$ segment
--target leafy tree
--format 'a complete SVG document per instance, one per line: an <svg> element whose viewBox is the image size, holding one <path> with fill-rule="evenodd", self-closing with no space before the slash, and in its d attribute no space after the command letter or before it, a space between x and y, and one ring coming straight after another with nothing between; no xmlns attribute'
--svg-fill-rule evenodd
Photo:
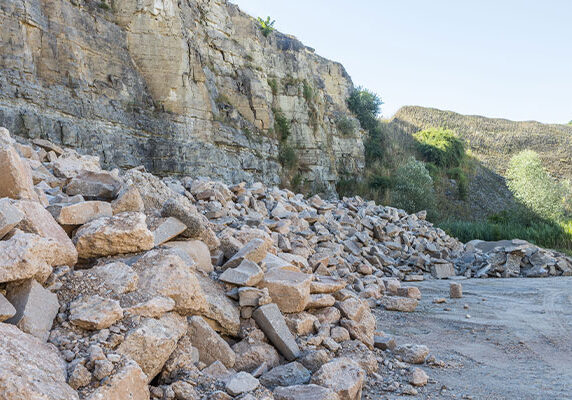
<svg viewBox="0 0 572 400"><path fill-rule="evenodd" d="M258 17L257 19L259 24L259 28L264 36L267 37L275 30L274 26L275 22L275 20L270 20L272 19L268 16L266 20L261 19L263 18Z"/></svg>
<svg viewBox="0 0 572 400"><path fill-rule="evenodd" d="M440 167L455 167L459 166L464 157L465 153L464 145L461 139L458 138L453 131L442 128L428 128L413 135L418 143L418 147L425 160L433 163Z"/></svg>
<svg viewBox="0 0 572 400"><path fill-rule="evenodd" d="M412 156L407 162L396 170L393 180L392 199L392 205L401 208L410 213L426 210L430 213L434 210L435 204L435 193L432 179L423 162L415 160Z"/></svg>
<svg viewBox="0 0 572 400"><path fill-rule="evenodd" d="M562 219L564 215L564 208L565 188L547 173L537 153L531 150L525 150L512 157L509 163L509 167L507 171L507 184L514 196L526 206L542 217L550 220L557 221Z"/></svg>
<svg viewBox="0 0 572 400"><path fill-rule="evenodd" d="M354 113L360 122L362 128L370 132L370 133L376 129L378 123L377 118L380 112L380 108L383 103L378 95L362 87L357 87L352 90L347 101L348 107L352 113Z"/></svg>

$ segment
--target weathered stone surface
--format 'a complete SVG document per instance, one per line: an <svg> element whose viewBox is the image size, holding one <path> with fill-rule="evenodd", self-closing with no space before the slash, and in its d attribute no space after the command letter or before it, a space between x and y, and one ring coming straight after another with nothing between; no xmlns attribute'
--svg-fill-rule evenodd
<svg viewBox="0 0 572 400"><path fill-rule="evenodd" d="M297 362L292 362L290 363L278 366L263 374L260 378L260 383L269 389L273 389L278 386L299 385L305 384L309 382L312 374L301 364Z"/></svg>
<svg viewBox="0 0 572 400"><path fill-rule="evenodd" d="M299 312L303 311L310 300L310 287L312 279L312 275L297 272L278 269L273 269L265 274L263 279L259 286L268 289L273 301L276 303L282 312L289 313Z"/></svg>
<svg viewBox="0 0 572 400"><path fill-rule="evenodd" d="M138 275L138 286L141 290L155 295L159 295L171 298L175 301L175 311L183 315L198 313L205 313L208 309L206 296L194 272L193 266L187 263L177 255L167 250L154 250L147 253L134 264L133 268Z"/></svg>
<svg viewBox="0 0 572 400"><path fill-rule="evenodd" d="M97 172L101 171L99 157L87 155L80 155L71 150L65 150L63 155L51 162L52 166L54 170L54 174L58 177L71 179L84 171L88 171Z"/></svg>
<svg viewBox="0 0 572 400"><path fill-rule="evenodd" d="M421 345L408 344L404 344L396 347L394 353L400 356L403 361L408 363L415 364L422 364L425 360L429 353L427 346Z"/></svg>
<svg viewBox="0 0 572 400"><path fill-rule="evenodd" d="M415 367L411 375L409 381L412 385L417 386L424 386L427 384L428 378L427 374L420 368Z"/></svg>
<svg viewBox="0 0 572 400"><path fill-rule="evenodd" d="M133 269L124 263L120 262L114 262L97 266L90 269L88 273L90 276L94 276L104 281L106 287L110 289L115 294L119 295L131 292L137 289L138 283L138 275Z"/></svg>
<svg viewBox="0 0 572 400"><path fill-rule="evenodd" d="M435 278L440 279L444 279L456 275L455 272L453 265L450 263L446 263L444 264L433 264L431 267L431 273Z"/></svg>
<svg viewBox="0 0 572 400"><path fill-rule="evenodd" d="M112 209L110 203L99 201L86 201L73 204L62 203L49 206L47 209L60 225L82 225L95 219L102 217L112 217Z"/></svg>
<svg viewBox="0 0 572 400"><path fill-rule="evenodd" d="M154 239L153 235L147 228L145 221L145 215L141 213L124 213L109 217L99 218L84 225L77 230L72 238L75 244L80 258L87 258L98 257L149 250L153 248L154 244Z"/></svg>
<svg viewBox="0 0 572 400"><path fill-rule="evenodd" d="M323 386L332 390L338 395L340 400L354 400L361 399L362 388L365 378L365 371L356 363L348 358L337 358L323 365L312 377L311 383Z"/></svg>
<svg viewBox="0 0 572 400"><path fill-rule="evenodd" d="M125 212L143 212L145 208L142 198L138 189L132 183L123 187L119 192L116 199L112 201L111 205L112 209L113 215L118 214Z"/></svg>
<svg viewBox="0 0 572 400"><path fill-rule="evenodd" d="M375 318L368 308L362 315L359 320L347 319L343 319L340 321L342 326L347 329L349 333L351 338L356 339L360 341L365 344L368 348L372 349L374 345L374 334L376 326L376 322Z"/></svg>
<svg viewBox="0 0 572 400"><path fill-rule="evenodd" d="M193 259L197 270L205 273L209 273L213 271L213 267L209 247L203 242L199 240L190 240L188 241L171 241L164 244L165 247L179 249L183 251Z"/></svg>
<svg viewBox="0 0 572 400"><path fill-rule="evenodd" d="M275 400L339 400L338 395L330 389L319 385L310 384L308 385L297 385L281 387L276 388L273 393Z"/></svg>
<svg viewBox="0 0 572 400"><path fill-rule="evenodd" d="M393 337L385 336L375 336L374 339L374 346L382 350L394 350L396 346L396 343L394 338Z"/></svg>
<svg viewBox="0 0 572 400"><path fill-rule="evenodd" d="M250 241L228 260L223 266L224 269L237 267L244 259L249 260L255 263L259 263L265 259L270 244L266 241L262 239L256 238Z"/></svg>
<svg viewBox="0 0 572 400"><path fill-rule="evenodd" d="M147 385L148 378L142 370L136 363L131 361L124 365L105 382L105 384L96 389L86 400L149 400L150 396L149 389Z"/></svg>
<svg viewBox="0 0 572 400"><path fill-rule="evenodd" d="M53 254L57 252L57 242L34 234L27 233L17 230L10 240L0 241L0 283L32 278L37 277L41 280L46 280L52 270L51 265L54 258Z"/></svg>
<svg viewBox="0 0 572 400"><path fill-rule="evenodd" d="M12 205L10 199L0 199L0 240L17 225L24 217L23 213L20 212L16 207Z"/></svg>
<svg viewBox="0 0 572 400"><path fill-rule="evenodd" d="M78 400L78 395L66 382L66 366L56 350L51 346L45 344L38 339L21 331L17 327L0 322L0 398L5 399L32 400L40 399L44 400Z"/></svg>
<svg viewBox="0 0 572 400"><path fill-rule="evenodd" d="M59 303L56 294L52 293L44 288L32 278L23 282L9 285L5 296L16 309L16 314L5 322L18 326L22 331L30 334L45 342L48 338L53 321L59 310Z"/></svg>
<svg viewBox="0 0 572 400"><path fill-rule="evenodd" d="M208 229L208 221L204 216L199 214L196 208L188 202L178 198L171 198L164 203L160 214L164 217L174 217L183 223L187 228L183 234L184 237L193 238L201 238L205 230Z"/></svg>
<svg viewBox="0 0 572 400"><path fill-rule="evenodd" d="M219 279L224 282L240 286L253 286L260 282L264 276L264 273L260 267L255 263L249 260L245 259L235 268L228 268L220 275Z"/></svg>
<svg viewBox="0 0 572 400"><path fill-rule="evenodd" d="M310 309L330 307L334 305L336 301L334 297L328 294L311 294L308 302L305 309Z"/></svg>
<svg viewBox="0 0 572 400"><path fill-rule="evenodd" d="M280 358L278 353L274 347L266 343L256 341L253 343L247 339L244 339L233 346L232 348L236 355L236 362L233 368L239 371L243 371L252 372L263 364L265 363L268 368L273 368L279 365Z"/></svg>
<svg viewBox="0 0 572 400"><path fill-rule="evenodd" d="M223 363L226 367L231 368L235 365L236 355L227 342L218 335L206 322L202 317L195 316L189 318L188 336L193 344L199 351L200 362L201 361L208 365L218 360Z"/></svg>
<svg viewBox="0 0 572 400"><path fill-rule="evenodd" d="M285 320L287 325L293 334L297 336L302 336L310 334L314 331L314 327L318 319L313 315L309 313L305 312L295 313L285 315Z"/></svg>
<svg viewBox="0 0 572 400"><path fill-rule="evenodd" d="M450 286L450 298L461 298L463 297L462 288L462 284L458 283L451 283Z"/></svg>
<svg viewBox="0 0 572 400"><path fill-rule="evenodd" d="M117 194L122 183L117 178L107 171L94 172L84 170L74 177L66 187L66 193L71 196L78 195L82 195L84 198L92 200L113 200Z"/></svg>
<svg viewBox="0 0 572 400"><path fill-rule="evenodd" d="M68 383L73 389L78 389L85 386L89 385L92 379L92 375L90 371L82 364L78 363L71 369L71 373L69 374Z"/></svg>
<svg viewBox="0 0 572 400"><path fill-rule="evenodd" d="M174 238L185 231L187 228L187 226L177 219L173 217L168 217L154 230L152 231L154 236L154 245L158 246Z"/></svg>
<svg viewBox="0 0 572 400"><path fill-rule="evenodd" d="M100 330L109 327L123 317L123 311L118 301L101 297L95 294L95 296L81 297L70 304L70 322L75 325L84 329L91 330Z"/></svg>
<svg viewBox="0 0 572 400"><path fill-rule="evenodd" d="M185 318L180 316L175 313L168 313L159 319L147 318L143 319L140 324L128 332L124 342L118 347L117 352L133 359L141 368L147 376L147 382L149 382L159 373L171 354L175 349L178 341L185 333L187 329L187 322Z"/></svg>
<svg viewBox="0 0 572 400"><path fill-rule="evenodd" d="M50 213L39 203L32 201L18 201L13 204L26 216L17 227L26 232L34 233L45 238L52 239L58 243L57 250L53 255L51 265L64 265L73 266L77 262L78 254L74 245L66 233L62 228L54 219Z"/></svg>
<svg viewBox="0 0 572 400"><path fill-rule="evenodd" d="M164 314L174 309L176 304L174 300L167 297L158 296L151 299L128 308L127 310L130 314L142 316L142 317L157 318L161 317Z"/></svg>
<svg viewBox="0 0 572 400"><path fill-rule="evenodd" d="M0 144L0 171L3 171L0 175L0 197L7 197L15 199L19 199L38 200L33 184L31 172L29 166L22 160L13 146Z"/></svg>
<svg viewBox="0 0 572 400"><path fill-rule="evenodd" d="M390 311L409 312L414 312L418 304L418 300L409 298L392 296L383 296L380 300L380 304L384 306L385 309Z"/></svg>
<svg viewBox="0 0 572 400"><path fill-rule="evenodd" d="M273 303L259 307L253 314L253 317L260 328L266 335L270 341L288 361L294 360L299 356L300 352L299 348L292 334L288 328L281 312L277 305Z"/></svg>
<svg viewBox="0 0 572 400"><path fill-rule="evenodd" d="M2 322L12 317L16 314L16 310L12 304L0 293L0 322Z"/></svg>
<svg viewBox="0 0 572 400"><path fill-rule="evenodd" d="M227 381L226 386L226 391L233 396L237 396L249 392L254 391L259 385L259 381L247 372L242 371L234 375Z"/></svg>

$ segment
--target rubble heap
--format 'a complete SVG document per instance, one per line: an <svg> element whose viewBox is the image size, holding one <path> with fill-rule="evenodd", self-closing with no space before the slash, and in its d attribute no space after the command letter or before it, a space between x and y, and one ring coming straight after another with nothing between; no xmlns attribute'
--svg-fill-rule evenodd
<svg viewBox="0 0 572 400"><path fill-rule="evenodd" d="M13 139L4 128L0 129L0 387L0 397L24 399L202 399L359 399L365 382L375 377L380 363L411 369L402 393L415 394L414 387L427 384L425 371L407 365L434 362L425 346L397 343L377 329L372 308L405 312L414 311L422 294L415 286L401 286L401 281L417 281L430 277L445 278L474 269L461 270L471 257L484 264L483 250L466 246L425 221L425 212L409 215L402 211L354 198L328 203L317 196L308 199L286 190L242 183L231 186L205 179L160 179L140 169L102 171L97 157L82 155L40 139L30 144ZM549 273L568 272L570 260L559 255ZM522 243L518 254L533 264L539 256ZM492 254L503 254L497 247Z"/></svg>

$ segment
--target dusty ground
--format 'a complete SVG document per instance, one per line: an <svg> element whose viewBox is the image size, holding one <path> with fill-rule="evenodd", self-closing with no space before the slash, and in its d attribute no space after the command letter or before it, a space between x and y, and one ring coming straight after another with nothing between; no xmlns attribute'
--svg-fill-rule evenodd
<svg viewBox="0 0 572 400"><path fill-rule="evenodd" d="M448 299L449 281L425 281L417 284L424 296L415 314L378 312L378 327L388 333L394 335L398 344L409 343L426 344L436 358L447 363L445 368L422 366L430 378L429 384L413 398L436 399L572 399L572 277L562 278L528 279L501 279L463 280L464 299ZM402 398L396 394L371 394L369 398ZM432 299L446 296L447 304L433 304Z"/></svg>

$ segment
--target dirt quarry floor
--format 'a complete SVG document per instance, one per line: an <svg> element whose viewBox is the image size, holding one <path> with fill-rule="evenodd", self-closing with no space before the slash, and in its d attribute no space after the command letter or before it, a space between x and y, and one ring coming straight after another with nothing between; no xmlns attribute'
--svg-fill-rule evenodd
<svg viewBox="0 0 572 400"><path fill-rule="evenodd" d="M411 343L427 345L436 358L445 362L445 368L421 366L429 376L429 384L412 398L438 399L572 399L572 277L537 279L474 279L458 281L463 285L464 298L460 299L449 299L449 281L427 281L416 284L421 290L423 297L415 313L400 313L378 312L378 328L394 336L398 344ZM383 396L371 394L370 398L403 398L386 392ZM447 298L447 303L439 304L433 303L434 298Z"/></svg>

